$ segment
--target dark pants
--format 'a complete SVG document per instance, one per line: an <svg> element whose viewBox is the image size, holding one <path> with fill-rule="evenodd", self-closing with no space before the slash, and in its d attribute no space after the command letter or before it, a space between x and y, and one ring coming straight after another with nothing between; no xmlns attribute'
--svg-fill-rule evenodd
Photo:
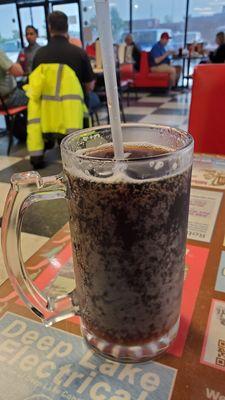
<svg viewBox="0 0 225 400"><path fill-rule="evenodd" d="M95 109L99 107L101 103L99 96L94 92L90 92L88 98L89 96L88 103L90 113L94 111L95 111Z"/></svg>
<svg viewBox="0 0 225 400"><path fill-rule="evenodd" d="M22 106L27 105L28 101L28 99L24 91L18 88L16 88L4 101L5 105L9 108L19 107Z"/></svg>

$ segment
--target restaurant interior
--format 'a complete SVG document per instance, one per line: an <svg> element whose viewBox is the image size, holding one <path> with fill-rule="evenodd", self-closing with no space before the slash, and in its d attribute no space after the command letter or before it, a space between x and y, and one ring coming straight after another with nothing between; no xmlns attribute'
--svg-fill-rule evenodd
<svg viewBox="0 0 225 400"><path fill-rule="evenodd" d="M37 397L12 394L9 398L0 395L1 400L52 400L75 399L79 400L100 399L131 400L159 399L186 400L225 399L225 370L225 204L224 195L225 185L225 129L223 125L225 110L225 0L110 0L109 5L120 117L122 123L159 125L190 133L194 139L194 158L188 226L188 241L186 253L185 274L191 271L186 283L181 322L182 332L177 344L162 358L162 364L170 369L171 376L166 378L164 389L151 378L142 388L142 392L131 391L130 397L120 390L110 392L109 387L96 388L96 396L91 392L77 397L55 394ZM16 76L17 89L29 94L35 72L34 64L27 70L27 27L35 28L38 47L35 57L52 39L49 16L57 10L67 15L68 21L68 35L66 40L83 51L93 74L93 84L89 101L82 97L82 102L86 106L80 129L90 127L95 128L110 124L111 119L110 108L107 98L102 51L99 41L99 34L94 0L0 0L0 213L1 231L3 213L12 175L35 170L45 179L61 173L63 168L60 147L61 138L48 131L50 139L45 148L43 162L32 165L32 154L37 158L39 153L29 149L29 127L39 114L31 114L31 100L21 105L11 106L7 103L8 95L1 94L1 58L5 55L12 65L20 64L24 72L22 76ZM63 252L69 245L69 235L68 221L71 220L65 199L61 195L49 201L50 195L37 202L32 200L23 218L21 229L21 245L23 260L30 269L29 274L43 288L46 277L38 279L45 267L55 276L58 265L63 258L63 268L73 262ZM30 318L30 311L25 311L9 289L2 252L0 252L0 293L0 312L11 311ZM65 272L52 284L59 294L71 287L71 274ZM159 69L158 59L167 51L167 69ZM75 328L62 325L62 329L80 334L76 319ZM217 344L216 357L212 357L214 338ZM216 59L219 47L222 52L220 61ZM110 381L110 387L117 389L117 383ZM93 93L97 101L92 105L91 100ZM154 53L161 45L162 53ZM86 365L93 369L90 362L86 360ZM127 375L130 384L134 377ZM216 326L219 317L222 326ZM214 317L215 332L212 324Z"/></svg>
<svg viewBox="0 0 225 400"><path fill-rule="evenodd" d="M133 71L131 64L127 70L123 59L119 64L122 113L121 117L124 122L140 122L167 125L188 131L190 105L192 93L194 67L206 58L206 54L216 48L215 36L218 31L223 29L222 25L225 17L225 6L220 5L212 7L212 13L207 13L204 6L198 8L198 0L169 0L165 6L164 1L126 0L122 2L118 0L112 0L110 4L112 23L113 42L123 48L125 35L132 33L135 42L145 56L159 39L162 32L169 32L172 38L167 45L174 50L174 57L173 64L180 65L182 69L177 89L168 91L168 79L157 79L157 75L152 74L146 58L141 61L140 71ZM26 25L33 25L39 31L37 41L42 47L46 44L49 37L47 22L48 13L55 10L63 11L69 18L69 33L71 37L80 39L84 48L88 50L98 37L95 12L94 1L90 0L74 1L18 1L14 2L0 0L0 47L14 63L22 49L26 44L25 31ZM37 204L32 214L25 217L23 230L28 239L28 248L33 250L37 248L62 227L68 218L66 207L62 207L61 201L56 202L50 205ZM8 156L9 138L5 115L0 115L1 189L1 193L4 200L8 190L10 178L13 173L32 169L29 160L26 143L21 143L14 137ZM42 169L41 174L48 175L60 172L61 166L59 147L56 147L46 153L46 167ZM208 118L212 119L212 113L208 111L209 104L202 105L203 109L198 109L204 97L199 86L196 101L191 116L195 130L203 129L198 126L202 114L208 114ZM104 98L101 105L92 116L94 124L105 125L108 121L107 106ZM224 102L217 97L223 94L215 86L216 100L211 98L213 108L218 103L217 112L219 116L222 112L221 105ZM57 219L47 218L43 227L42 220L55 208ZM209 133L205 132L206 136L213 136L210 132L211 126L215 127L214 122L204 121ZM208 149L212 153L224 153L224 142L218 144L218 151ZM91 63L95 66L95 55L91 54ZM102 60L97 60L97 67L102 67ZM199 151L205 152L199 143ZM216 74L212 70L211 79ZM218 86L222 82L218 76ZM20 85L21 78L17 78ZM1 206L3 211L4 201Z"/></svg>

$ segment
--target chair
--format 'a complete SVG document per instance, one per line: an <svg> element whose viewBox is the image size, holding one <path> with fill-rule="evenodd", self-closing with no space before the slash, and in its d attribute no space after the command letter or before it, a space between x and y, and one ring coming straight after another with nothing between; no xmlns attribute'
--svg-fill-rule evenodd
<svg viewBox="0 0 225 400"><path fill-rule="evenodd" d="M107 103L107 99L105 86L104 75L103 73L97 73L96 75L95 73L96 80L95 91L98 95L102 103L102 105L105 105L108 112ZM126 90L126 87L123 82L123 86L122 87L121 82L119 70L116 71L118 88L119 102L122 119L122 120L125 124L126 121L123 104L123 95ZM109 121L109 113L108 115L108 123Z"/></svg>
<svg viewBox="0 0 225 400"><path fill-rule="evenodd" d="M95 43L90 44L92 45L87 45L85 50L86 50L87 55L91 58L95 58L96 56L96 54Z"/></svg>
<svg viewBox="0 0 225 400"><path fill-rule="evenodd" d="M225 64L202 64L195 67L193 77L192 95L189 118L189 131L195 139L195 152L199 152L225 155L225 127L223 118L225 114Z"/></svg>
<svg viewBox="0 0 225 400"><path fill-rule="evenodd" d="M7 155L9 155L13 141L13 134L15 123L17 116L27 110L27 106L22 106L9 108L4 101L4 100L0 95L0 102L2 106L2 109L0 109L0 115L1 115L5 117L6 127L8 135L8 142Z"/></svg>
<svg viewBox="0 0 225 400"><path fill-rule="evenodd" d="M133 81L134 77L134 69L133 64L120 64L120 74L121 80L128 80Z"/></svg>
<svg viewBox="0 0 225 400"><path fill-rule="evenodd" d="M135 93L135 98L137 102L138 99L136 87L134 87L134 69L133 64L122 64L119 66L120 76L120 80L121 88L125 87L125 91L123 91L127 93L127 104L129 107L130 103L130 93L133 92Z"/></svg>
<svg viewBox="0 0 225 400"><path fill-rule="evenodd" d="M168 73L157 72L153 72L151 71L151 67L149 65L148 53L144 51L141 52L140 71L134 73L134 84L133 82L134 87L139 88L163 88L168 89L170 84L170 78Z"/></svg>
<svg viewBox="0 0 225 400"><path fill-rule="evenodd" d="M91 117L91 122L92 126L95 126L97 124L98 127L100 125L100 121L98 112L103 111L101 110L105 109L107 113L107 120L109 124L109 114L108 110L107 103L106 101L102 101L102 98L100 104L96 106L91 109L89 109L90 119Z"/></svg>

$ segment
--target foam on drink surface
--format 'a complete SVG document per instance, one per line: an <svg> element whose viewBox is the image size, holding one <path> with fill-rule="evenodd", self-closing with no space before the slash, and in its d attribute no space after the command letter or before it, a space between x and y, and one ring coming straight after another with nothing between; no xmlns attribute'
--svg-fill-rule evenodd
<svg viewBox="0 0 225 400"><path fill-rule="evenodd" d="M130 182L143 183L142 181L158 179L160 174L162 178L168 175L167 169L170 169L170 175L174 175L181 172L181 167L175 158L172 168L168 166L168 155L176 152L167 146L152 145L148 143L128 143L130 142L124 144L124 160L114 160L113 144L111 143L104 144L94 148L79 149L76 153L77 160L79 160L79 165L75 165L69 161L65 163L65 168L69 173L81 178L97 181L104 181L108 183ZM165 169L165 173L161 172Z"/></svg>

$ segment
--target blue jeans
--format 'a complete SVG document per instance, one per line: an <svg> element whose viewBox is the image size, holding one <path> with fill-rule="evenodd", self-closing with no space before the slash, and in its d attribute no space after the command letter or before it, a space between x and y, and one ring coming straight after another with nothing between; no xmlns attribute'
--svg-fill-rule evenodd
<svg viewBox="0 0 225 400"><path fill-rule="evenodd" d="M88 100L89 107L89 111L92 112L101 105L101 102L98 95L94 92L90 92L89 95L89 102Z"/></svg>

